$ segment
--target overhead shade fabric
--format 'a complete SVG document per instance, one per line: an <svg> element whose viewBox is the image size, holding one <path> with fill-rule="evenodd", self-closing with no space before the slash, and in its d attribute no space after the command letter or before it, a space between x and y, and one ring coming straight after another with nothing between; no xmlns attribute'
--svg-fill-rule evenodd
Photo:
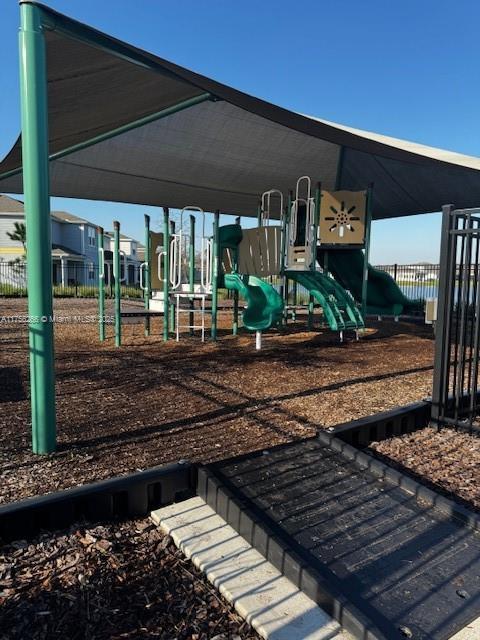
<svg viewBox="0 0 480 640"><path fill-rule="evenodd" d="M50 195L178 207L192 205L239 215L255 216L259 197L263 191L274 188L287 192L301 175L309 175L313 182L320 181L324 189L364 189L373 182L373 218L384 218L439 210L442 204L453 202L458 207L477 206L480 202L480 160L337 125L286 110L238 91L109 37L40 5L48 25L46 33L48 78L49 154L60 156L50 161ZM1 175L21 167L21 148L19 139L0 166L0 191L22 193L21 172L1 179ZM200 98L207 93L213 98L159 119L153 119L154 115L185 101ZM94 139L146 117L152 121L86 147Z"/></svg>

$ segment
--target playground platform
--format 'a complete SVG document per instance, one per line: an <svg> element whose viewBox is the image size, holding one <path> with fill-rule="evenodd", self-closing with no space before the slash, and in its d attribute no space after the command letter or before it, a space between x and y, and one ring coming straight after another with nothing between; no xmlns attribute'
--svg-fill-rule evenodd
<svg viewBox="0 0 480 640"><path fill-rule="evenodd" d="M366 468L355 458L349 445L330 446L324 438L309 439L215 463L202 468L199 475L199 495L279 570L357 638L391 640L404 638L445 640L454 636L480 616L480 533L475 524L460 521L431 502L423 501L412 482L406 487Z"/></svg>

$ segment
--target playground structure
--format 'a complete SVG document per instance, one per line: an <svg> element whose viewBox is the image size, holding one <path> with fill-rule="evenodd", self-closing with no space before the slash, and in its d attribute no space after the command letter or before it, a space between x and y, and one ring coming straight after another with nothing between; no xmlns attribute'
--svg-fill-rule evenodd
<svg viewBox="0 0 480 640"><path fill-rule="evenodd" d="M280 109L126 45L29 0L22 1L21 55L22 157L17 143L0 168L0 183L5 192L24 191L27 222L31 408L34 453L51 453L56 447L53 330L51 288L49 194L133 202L164 207L162 233L151 233L149 216L145 217L145 261L142 267L145 331L149 336L151 315L162 313L164 340L185 330L205 332L205 314L211 305L211 338L217 339L218 291L223 288L234 293L232 332L238 331L239 303L244 298L243 323L261 345L262 332L287 320L290 286L307 288L309 328L313 328L315 305L322 307L321 323L342 338L345 331L360 332L368 314L397 316L415 309L391 280L368 265L371 220L438 210L443 201L454 200L461 211L446 211L444 226L451 239L443 245L450 276L439 302L439 341L449 339L436 357L437 419L465 427L465 408L472 427L478 413L477 368L479 344L478 213L464 210L480 197L480 161L333 125ZM207 411L197 421L227 415L220 431L211 430L215 458L225 435L241 432L240 414L257 415L252 431L256 453L204 467L195 490L238 525L240 536L249 528L254 542L322 606L326 605L356 637L383 640L405 637L446 639L478 615L478 521L458 505L446 505L444 499L336 438L347 431L353 445L414 430L431 415L431 403L422 402L409 422L403 407L393 416L378 414L375 423L331 426L335 433L320 433L268 450L258 445L258 426L266 413L273 414L266 426L284 440L289 432L278 428L292 419L281 403L318 394L318 386L299 388L286 357L282 376L296 383L279 398L270 392L281 376L273 366L268 385L255 397L236 367L228 374L240 378L232 397L220 371L205 395L195 386L201 382L186 348L183 368L171 388L177 390L192 371L185 393L195 412L198 399ZM106 487L96 502L113 510L124 506L147 509L151 497L175 501L178 495L165 480L165 486L133 487L130 497ZM108 372L113 359L126 364L116 381L128 403L134 403L120 376L130 377L135 355L148 372L135 391L137 399L154 376L165 382L169 369L149 358L151 346L146 340L143 353L108 354ZM327 394L339 386L343 405L346 385L362 382L355 377L374 348L365 340L350 363L350 380L338 383L337 370L325 381L333 356L328 352L317 371L322 380L326 412L336 404ZM114 223L115 345L121 345L120 283L123 275L119 222ZM178 453L178 425L197 426L176 396L172 400L182 414L169 423L173 450ZM243 230L239 223L220 226L220 214L257 217L257 228ZM459 242L463 256L460 303L455 304L455 252ZM153 412L145 412L147 424L136 430L134 444L150 430ZM456 379L453 418L450 414L449 375ZM100 336L105 338L103 293L99 298ZM311 378L313 369L293 354L291 360ZM170 208L183 208L177 229L170 219ZM205 212L214 212L212 233L205 231ZM388 360L375 373L382 379L390 375ZM214 351L220 361L224 352L214 349L196 360L202 365ZM153 437L164 443L157 433L167 425L165 418L153 429ZM103 265L103 231L98 229L98 247ZM474 404L464 407L465 381ZM199 256L195 223L202 217ZM98 367L88 367L89 382L96 378ZM270 360L246 354L260 366ZM96 422L94 443L104 439ZM310 427L319 426L318 404ZM272 276L280 280L278 289L265 280ZM451 225L454 219L466 220L466 227ZM104 386L99 387L98 399L104 401ZM99 291L103 291L105 275L101 273ZM66 507L66 516L80 511ZM176 358L171 371L180 369Z"/></svg>
<svg viewBox="0 0 480 640"><path fill-rule="evenodd" d="M20 34L22 134L0 166L0 183L3 193L24 193L27 227L29 339L33 450L37 453L52 452L56 445L56 425L53 323L42 319L53 317L52 294L50 195L182 208L187 201L215 214L214 235L220 240L219 210L235 216L254 216L259 194L273 184L285 195L300 175L307 175L333 193L357 192L369 184L365 222L363 260L356 243L343 250L364 269L356 271L355 279L331 246L331 234L344 244L358 230L355 212L341 206L329 211L326 244L308 246L309 230L303 246L317 251L316 265L310 252L300 270L314 276L317 288L311 287L312 297L319 299L317 271L326 276L333 273L359 302L361 290L362 322L369 308L398 312L407 305L390 283L368 268L370 220L437 211L448 200L461 208L473 206L480 200L480 163L478 159L329 123L275 106L162 59L77 22L33 0L22 0ZM218 281L218 243L212 245L212 336L215 340ZM283 273L298 279L299 265L286 262ZM116 300L116 344L121 340L120 306ZM308 202L308 221L312 220L311 193L297 194ZM149 290L151 269L144 265L143 286ZM300 227L302 202L294 210ZM114 272L120 274L120 257L117 253ZM145 298L146 332L150 299ZM378 286L367 288L369 275ZM164 314L164 331L168 331L168 314ZM296 253L295 240L290 240L290 249ZM165 273L165 289L169 289L169 276ZM165 243L171 230L165 224ZM381 291L390 297L375 297Z"/></svg>
<svg viewBox="0 0 480 640"><path fill-rule="evenodd" d="M286 324L290 309L295 315L298 308L294 295L293 305L289 305L289 287L300 285L308 292L308 328L313 329L315 303L322 309L321 327L337 333L341 342L346 331L352 331L358 340L359 331L364 328L367 314L398 316L419 310L419 305L407 299L389 274L374 269L368 262L368 253L371 217L369 213L370 189L358 192L322 190L319 182L313 194L310 176L300 176L294 192L289 193L286 207L283 193L276 188L262 193L257 215L257 227L242 229L239 217L235 223L221 226L219 210L214 215L212 236L206 234L206 212L199 206L186 206L180 211L178 229L170 218L169 208L164 207L163 232L150 231L150 217L145 215L145 261L141 267L141 287L144 291L145 311L145 336L150 334L151 313L163 314L163 336L166 342L172 332L178 342L183 328L193 335L198 329L204 342L206 334L205 314L211 312L211 339L217 339L218 309L218 289L233 292L233 310L232 333L238 334L239 297L246 303L242 315L243 326L256 334L256 348L261 349L263 331ZM118 347L121 343L120 277L115 279L115 340ZM114 274L120 273L122 256L118 247L119 223L115 221ZM99 317L104 315L104 269L99 272ZM265 279L279 276L281 284L277 289ZM99 261L103 262L103 238L99 236ZM196 215L200 217L201 236L196 237ZM100 339L105 340L105 325L100 321ZM190 215L186 229L186 214Z"/></svg>

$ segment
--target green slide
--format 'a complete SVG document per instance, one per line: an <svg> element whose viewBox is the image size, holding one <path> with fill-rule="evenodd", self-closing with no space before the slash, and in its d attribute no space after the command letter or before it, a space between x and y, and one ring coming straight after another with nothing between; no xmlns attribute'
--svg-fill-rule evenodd
<svg viewBox="0 0 480 640"><path fill-rule="evenodd" d="M242 315L244 327L252 331L262 331L281 322L283 314L283 302L282 298L275 288L256 276L241 275L236 273L224 273L220 261L219 268L219 288L238 291L239 295L245 299L247 303ZM237 224L231 224L220 227L219 232L219 253L221 257L225 249L236 249L243 236L241 226Z"/></svg>
<svg viewBox="0 0 480 640"><path fill-rule="evenodd" d="M354 301L348 293L334 280L328 276L318 272L300 271L288 271L286 274L288 278L297 282L302 286L307 289L322 307L327 322L329 326L333 331L354 330L364 327L364 323Z"/></svg>
<svg viewBox="0 0 480 640"><path fill-rule="evenodd" d="M277 324L282 320L283 308L283 301L280 295L272 286L255 276L243 276L233 273L228 273L223 276L223 283L225 288L229 290L237 290L242 297L246 300L247 306L243 312L243 324L248 330L255 331L261 331Z"/></svg>
<svg viewBox="0 0 480 640"><path fill-rule="evenodd" d="M417 313L422 311L423 307L422 302L409 300L404 294L390 275L369 265L368 270L367 313L374 315L389 315L398 316L404 313ZM364 259L363 251L358 249L348 249L343 250L328 250L328 270L341 285L350 292L357 302L361 302L362 296L363 263ZM317 258L321 266L324 262L324 251L317 249Z"/></svg>

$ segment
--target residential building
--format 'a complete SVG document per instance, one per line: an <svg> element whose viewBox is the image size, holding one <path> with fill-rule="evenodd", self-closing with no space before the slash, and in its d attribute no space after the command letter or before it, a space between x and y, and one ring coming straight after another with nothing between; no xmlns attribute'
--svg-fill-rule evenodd
<svg viewBox="0 0 480 640"><path fill-rule="evenodd" d="M121 233L120 236L120 264L121 278L125 284L137 284L139 281L139 270L142 260L141 258L144 247L136 240ZM114 236L113 232L105 232L104 237L104 245L106 269L105 274L105 278L107 285L110 281L110 275L112 270L112 266L114 242Z"/></svg>
<svg viewBox="0 0 480 640"><path fill-rule="evenodd" d="M98 280L98 268L97 225L85 219L64 211L51 211L51 218L53 284L67 286L76 284L95 285ZM14 231L15 222L25 223L23 202L0 194L0 264L21 261L24 256L24 250L21 242L13 240L7 234ZM140 261L137 255L139 242L122 234L120 244L122 260L121 275L123 283L134 285L138 283ZM111 281L113 251L113 234L106 231L104 240L105 258L105 271L107 282ZM2 269L0 275L5 282L7 270ZM19 281L18 269L14 276L17 284L24 284Z"/></svg>

